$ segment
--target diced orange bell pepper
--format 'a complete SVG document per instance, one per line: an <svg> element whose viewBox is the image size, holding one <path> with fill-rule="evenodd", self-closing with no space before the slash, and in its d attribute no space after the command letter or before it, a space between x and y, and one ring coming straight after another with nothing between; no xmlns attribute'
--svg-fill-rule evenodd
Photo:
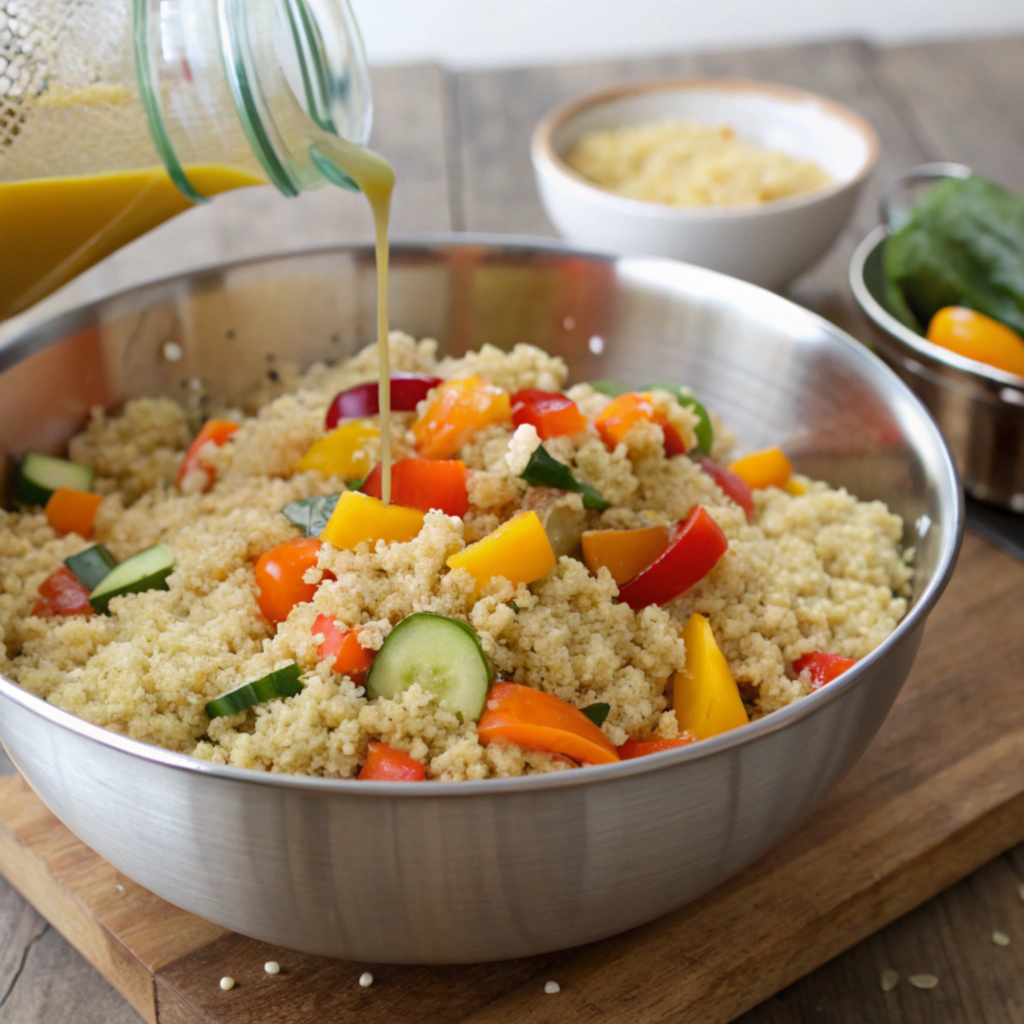
<svg viewBox="0 0 1024 1024"><path fill-rule="evenodd" d="M561 393L544 391L539 389L524 389L511 396L513 424L517 427L526 424L533 425L542 441L557 436L578 434L586 429L587 419L580 411L575 402Z"/></svg>
<svg viewBox="0 0 1024 1024"><path fill-rule="evenodd" d="M65 567L61 567L44 580L38 591L39 596L31 610L31 615L49 618L92 614L94 610L89 601L89 590Z"/></svg>
<svg viewBox="0 0 1024 1024"><path fill-rule="evenodd" d="M500 683L491 688L484 713L476 729L481 745L497 742L515 743L527 750L538 750L566 756L577 762L592 764L612 763L620 759L614 747L597 725L575 707L548 693L518 684Z"/></svg>
<svg viewBox="0 0 1024 1024"><path fill-rule="evenodd" d="M607 446L612 449L622 442L628 432L640 422L653 422L662 428L666 454L670 456L685 454L687 450L684 440L677 430L669 421L666 415L656 407L649 392L627 392L612 400L599 415L595 421L595 426Z"/></svg>
<svg viewBox="0 0 1024 1024"><path fill-rule="evenodd" d="M792 476L793 468L789 460L779 448L769 448L746 456L733 462L728 468L743 479L752 490L761 489L769 487L784 488Z"/></svg>
<svg viewBox="0 0 1024 1024"><path fill-rule="evenodd" d="M692 744L696 740L692 734L687 733L675 739L629 740L616 748L619 755L622 760L632 759L667 750L675 749Z"/></svg>
<svg viewBox="0 0 1024 1024"><path fill-rule="evenodd" d="M380 429L368 420L352 420L344 424L310 447L298 465L298 471L316 470L326 475L339 476L346 480L357 480L366 477L371 468L370 458L366 448L367 442L380 437Z"/></svg>
<svg viewBox="0 0 1024 1024"><path fill-rule="evenodd" d="M358 781L423 782L426 777L426 769L424 765L406 753L381 742L371 742L368 746L367 756L363 766L357 776Z"/></svg>
<svg viewBox="0 0 1024 1024"><path fill-rule="evenodd" d="M747 724L748 718L738 688L725 659L717 645L709 622L701 615L692 613L683 631L686 654L686 667L675 674L673 682L673 704L679 729L693 733L699 741Z"/></svg>
<svg viewBox="0 0 1024 1024"><path fill-rule="evenodd" d="M464 517L469 509L468 488L468 472L465 463L459 460L405 458L395 462L392 467L392 501L399 505L425 512L436 509L454 517ZM364 493L380 499L382 495L382 468L379 464L367 478L360 490Z"/></svg>
<svg viewBox="0 0 1024 1024"><path fill-rule="evenodd" d="M417 535L422 527L425 516L423 512L393 504L384 506L381 500L358 492L348 491L342 494L328 523L320 535L321 540L340 550L354 550L358 544L365 541L373 548L379 540L389 543L410 541Z"/></svg>
<svg viewBox="0 0 1024 1024"><path fill-rule="evenodd" d="M213 468L202 463L200 459L200 452L206 444L212 443L220 448L239 428L238 424L225 420L211 419L204 424L188 449L176 476L176 486L180 489L185 477L197 469L203 470L207 477L206 490L214 484L216 474Z"/></svg>
<svg viewBox="0 0 1024 1024"><path fill-rule="evenodd" d="M638 529L585 531L582 536L583 561L594 576L602 566L608 569L617 585L621 586L651 564L668 543L669 531L666 526L657 525Z"/></svg>
<svg viewBox="0 0 1024 1024"><path fill-rule="evenodd" d="M476 580L478 590L484 588L493 577L501 576L516 585L533 583L555 568L556 560L550 541L536 512L528 511L519 513L486 537L449 558L446 563L450 569L466 569Z"/></svg>
<svg viewBox="0 0 1024 1024"><path fill-rule="evenodd" d="M103 500L102 496L92 493L61 487L54 491L46 504L45 513L48 521L53 529L60 535L76 533L83 538L88 538L92 532L97 511Z"/></svg>
<svg viewBox="0 0 1024 1024"><path fill-rule="evenodd" d="M446 459L456 454L471 438L474 434L488 425L511 423L511 400L507 392L476 376L445 382L437 388L434 399L423 416L414 423L412 429L419 454L425 458Z"/></svg>

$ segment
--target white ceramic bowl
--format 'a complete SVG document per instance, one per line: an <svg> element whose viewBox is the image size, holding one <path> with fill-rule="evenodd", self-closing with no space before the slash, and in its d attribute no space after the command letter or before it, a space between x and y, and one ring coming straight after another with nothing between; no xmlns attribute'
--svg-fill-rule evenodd
<svg viewBox="0 0 1024 1024"><path fill-rule="evenodd" d="M549 217L566 238L585 246L631 254L668 256L717 270L769 288L780 289L818 260L836 239L851 216L862 187L876 165L880 148L876 133L860 115L821 96L775 84L735 79L668 79L619 84L580 97L555 109L540 122L533 135L532 154L539 190ZM669 119L732 127L739 137L816 161L831 176L831 183L808 192L754 206L720 207L679 207L625 198L595 184L570 169L563 157L584 132Z"/></svg>

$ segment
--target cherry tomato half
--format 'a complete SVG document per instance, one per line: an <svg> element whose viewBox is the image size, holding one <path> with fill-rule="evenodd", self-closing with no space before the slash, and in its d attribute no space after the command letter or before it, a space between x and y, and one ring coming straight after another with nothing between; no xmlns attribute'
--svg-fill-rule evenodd
<svg viewBox="0 0 1024 1024"><path fill-rule="evenodd" d="M286 542L265 553L258 561L255 568L256 580L260 591L257 600L260 609L267 618L275 623L283 622L297 604L311 601L317 589L317 585L306 583L303 578L306 572L317 564L321 542L314 538L302 538ZM335 578L329 573L324 573L325 578Z"/></svg>

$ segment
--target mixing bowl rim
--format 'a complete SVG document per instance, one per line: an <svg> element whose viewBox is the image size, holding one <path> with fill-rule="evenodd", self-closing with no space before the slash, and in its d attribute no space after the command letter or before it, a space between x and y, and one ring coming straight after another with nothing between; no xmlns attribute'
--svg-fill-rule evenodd
<svg viewBox="0 0 1024 1024"><path fill-rule="evenodd" d="M975 386L981 386L985 391L998 396L999 403L1007 403L1001 392L1007 388L1023 394L1008 403L1019 407L1024 401L1024 378L959 355L934 344L905 325L889 312L874 295L865 278L865 268L869 259L891 234L891 229L883 224L873 229L859 244L852 255L849 274L849 284L859 307L875 326L895 344L911 351L915 358L948 371L955 371L956 375Z"/></svg>
<svg viewBox="0 0 1024 1024"><path fill-rule="evenodd" d="M531 137L531 157L537 174L550 176L567 186L578 196L622 214L671 220L680 224L748 221L811 206L862 186L876 168L881 154L881 144L875 128L856 111L821 94L775 82L728 76L665 76L614 83L574 96L550 110L536 125ZM553 136L560 127L589 110L628 96L699 89L741 93L757 93L794 104L813 104L834 120L843 122L863 138L868 151L854 175L844 180L835 179L801 193L751 205L701 207L697 206L675 206L623 196L590 180L570 167L553 143Z"/></svg>
<svg viewBox="0 0 1024 1024"><path fill-rule="evenodd" d="M0 697L64 730L128 756L176 770L236 782L338 794L397 798L470 797L610 782L706 758L758 740L789 726L839 699L922 625L947 585L956 562L964 531L964 499L957 471L939 430L921 402L886 363L837 325L775 293L721 273L669 258L625 256L584 250L553 239L503 235L438 233L399 237L392 242L392 253L431 254L453 249L476 248L529 255L541 252L630 266L650 266L730 285L742 295L755 293L771 307L800 318L873 366L915 411L918 426L929 438L942 468L935 481L943 504L953 497L948 520L940 525L942 549L931 579L913 607L882 644L831 684L740 729L680 748L625 761L536 776L457 782L375 783L271 773L216 764L142 742L104 728L48 703L0 673ZM124 300L179 282L271 262L345 253L372 260L375 252L371 243L333 244L216 263L154 279L111 292L29 326L0 345L0 374L38 351L67 338L74 331L62 328L107 303ZM47 332L59 335L45 341Z"/></svg>

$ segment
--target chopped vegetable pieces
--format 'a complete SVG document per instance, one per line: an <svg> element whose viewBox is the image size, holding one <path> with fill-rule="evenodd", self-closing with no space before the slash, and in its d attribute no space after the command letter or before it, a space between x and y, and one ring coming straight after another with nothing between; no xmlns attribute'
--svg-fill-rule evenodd
<svg viewBox="0 0 1024 1024"><path fill-rule="evenodd" d="M318 538L329 521L341 495L336 495L318 496L293 501L282 509L282 514L303 531L305 537Z"/></svg>
<svg viewBox="0 0 1024 1024"><path fill-rule="evenodd" d="M60 487L50 496L45 508L45 515L51 527L60 535L76 533L83 538L87 538L91 535L97 511L103 500L101 495Z"/></svg>
<svg viewBox="0 0 1024 1024"><path fill-rule="evenodd" d="M379 540L387 543L406 542L412 540L420 531L425 517L423 511L403 507L395 504L384 506L381 500L358 492L350 491L340 497L329 521L320 536L323 541L340 550L353 550L363 541L374 547Z"/></svg>
<svg viewBox="0 0 1024 1024"><path fill-rule="evenodd" d="M49 618L92 614L94 610L89 600L89 592L67 567L61 567L44 580L38 591L39 596L31 609L31 615Z"/></svg>
<svg viewBox="0 0 1024 1024"><path fill-rule="evenodd" d="M689 732L675 739L630 740L616 748L621 760L628 760L667 750L677 749L692 744L696 738Z"/></svg>
<svg viewBox="0 0 1024 1024"><path fill-rule="evenodd" d="M505 424L511 422L511 405L509 393L475 376L446 382L437 387L434 399L423 416L414 423L412 428L419 454L425 458L445 459L455 455L477 431L494 424Z"/></svg>
<svg viewBox="0 0 1024 1024"><path fill-rule="evenodd" d="M317 566L321 542L313 538L303 538L285 542L265 553L256 563L255 576L259 591L257 602L263 614L272 622L279 623L285 620L296 605L311 601L319 584L306 583L304 576L309 570Z"/></svg>
<svg viewBox="0 0 1024 1024"><path fill-rule="evenodd" d="M604 511L610 505L592 486L578 482L569 467L557 460L541 445L534 450L526 467L521 475L527 482L582 494L584 508Z"/></svg>
<svg viewBox="0 0 1024 1024"><path fill-rule="evenodd" d="M298 465L298 471L317 471L329 476L338 476L348 480L364 478L370 469L370 456L366 449L367 443L380 437L380 429L368 420L353 420L338 428L311 446Z"/></svg>
<svg viewBox="0 0 1024 1024"><path fill-rule="evenodd" d="M698 422L695 428L697 447L690 453L695 456L710 456L714 441L714 431L710 416L705 406L698 399L678 385L662 382L649 385L643 390L648 392L656 390L668 391L682 407L690 409L698 418Z"/></svg>
<svg viewBox="0 0 1024 1024"><path fill-rule="evenodd" d="M709 458L700 458L699 462L704 471L710 476L724 493L744 510L748 521L752 521L757 513L750 485L738 474Z"/></svg>
<svg viewBox="0 0 1024 1024"><path fill-rule="evenodd" d="M333 672L349 677L357 682L361 682L372 665L375 652L364 647L359 642L359 629L342 631L337 626L333 618L321 613L315 620L312 629L313 635L320 635L325 637L318 647L318 659L329 664Z"/></svg>
<svg viewBox="0 0 1024 1024"><path fill-rule="evenodd" d="M103 581L116 566L117 562L105 546L98 544L65 559L65 564L89 593Z"/></svg>
<svg viewBox="0 0 1024 1024"><path fill-rule="evenodd" d="M596 702L582 709L582 713L599 727L602 726L610 713L611 709L609 704L601 702Z"/></svg>
<svg viewBox="0 0 1024 1024"><path fill-rule="evenodd" d="M658 409L652 400L650 393L627 392L614 399L599 415L595 421L596 428L608 447L613 449L624 440L627 433L641 422L655 423L662 429L666 454L670 456L685 454L687 450L684 440L662 411Z"/></svg>
<svg viewBox="0 0 1024 1024"><path fill-rule="evenodd" d="M514 393L511 398L512 420L516 427L526 424L533 425L542 440L558 436L579 434L586 429L587 420L573 401L563 394L535 389L527 389Z"/></svg>
<svg viewBox="0 0 1024 1024"><path fill-rule="evenodd" d="M519 684L500 683L493 686L488 696L486 709L476 731L482 745L498 742L515 743L526 750L538 750L566 756L577 762L592 764L612 763L620 759L615 748L596 725L580 710L551 694Z"/></svg>
<svg viewBox="0 0 1024 1024"><path fill-rule="evenodd" d="M392 467L392 501L401 506L426 512L437 509L452 517L464 517L469 510L468 485L468 472L465 463L459 460L405 458L395 462ZM382 468L379 464L369 475L361 488L362 492L378 499L382 497Z"/></svg>
<svg viewBox="0 0 1024 1024"><path fill-rule="evenodd" d="M475 631L465 622L428 612L418 612L404 619L390 632L376 656L366 682L367 697L371 700L381 697L392 699L416 683L437 697L439 705L465 722L479 720L493 677L493 671Z"/></svg>
<svg viewBox="0 0 1024 1024"><path fill-rule="evenodd" d="M675 674L673 681L673 704L679 729L693 733L697 740L707 739L748 723L748 718L738 688L725 659L717 645L709 622L701 615L692 613L683 631L686 654L685 668Z"/></svg>
<svg viewBox="0 0 1024 1024"><path fill-rule="evenodd" d="M303 685L300 681L301 672L297 664L292 663L257 680L247 683L212 700L206 704L207 714L212 718L227 716L243 711L251 707L271 700L295 696L303 691Z"/></svg>
<svg viewBox="0 0 1024 1024"><path fill-rule="evenodd" d="M215 470L201 461L201 453L206 444L212 444L218 447L223 446L239 429L238 424L226 420L210 419L204 424L188 449L179 468L176 479L176 485L180 490L187 476L200 469L207 477L203 490L211 488L216 478Z"/></svg>
<svg viewBox="0 0 1024 1024"><path fill-rule="evenodd" d="M728 541L724 533L704 507L697 505L686 519L677 525L667 545L650 565L620 587L619 599L636 610L651 604L665 604L701 580L712 570L728 549Z"/></svg>
<svg viewBox="0 0 1024 1024"><path fill-rule="evenodd" d="M769 448L751 454L735 461L729 466L729 470L744 480L753 491L769 487L784 488L792 476L793 467L786 455L778 448Z"/></svg>
<svg viewBox="0 0 1024 1024"><path fill-rule="evenodd" d="M938 311L929 323L926 335L929 341L959 355L1013 374L1024 377L1024 337L998 321L968 308L960 307L947 307Z"/></svg>
<svg viewBox="0 0 1024 1024"><path fill-rule="evenodd" d="M94 609L101 614L109 614L109 603L116 597L156 590L167 591L169 587L167 581L174 569L175 557L173 550L167 545L160 544L140 552L116 566L90 593L89 598Z"/></svg>
<svg viewBox="0 0 1024 1024"><path fill-rule="evenodd" d="M425 766L405 752L396 749L382 742L369 742L365 763L356 778L361 781L416 782L425 780L426 776ZM371 977L367 985L373 983ZM361 977L360 984L364 984Z"/></svg>
<svg viewBox="0 0 1024 1024"><path fill-rule="evenodd" d="M19 480L14 498L24 505L45 505L55 490L63 487L85 492L91 491L95 474L90 467L58 458L30 451L22 458Z"/></svg>
<svg viewBox="0 0 1024 1024"><path fill-rule="evenodd" d="M608 569L617 586L621 586L651 564L668 543L669 531L666 526L657 525L638 529L585 531L582 536L582 547L585 564L594 576L602 566Z"/></svg>
<svg viewBox="0 0 1024 1024"><path fill-rule="evenodd" d="M379 384L374 381L356 386L340 393L332 400L326 415L326 429L332 432L342 420L375 416L379 414ZM390 384L391 412L413 412L420 401L426 398L430 391L442 383L441 378L414 374L397 373L391 375Z"/></svg>
<svg viewBox="0 0 1024 1024"><path fill-rule="evenodd" d="M616 381L599 379L589 382L590 386L594 391L614 398L626 393L629 389L624 385Z"/></svg>
<svg viewBox="0 0 1024 1024"><path fill-rule="evenodd" d="M806 674L811 678L811 691L816 691L855 665L857 661L833 654L822 652L813 652L799 658L793 665L794 671L798 676Z"/></svg>
<svg viewBox="0 0 1024 1024"><path fill-rule="evenodd" d="M466 569L476 580L478 589L484 588L493 577L501 576L515 585L531 583L548 574L556 566L556 559L548 537L536 512L529 511L519 513L485 537L449 558L446 563L450 569Z"/></svg>

